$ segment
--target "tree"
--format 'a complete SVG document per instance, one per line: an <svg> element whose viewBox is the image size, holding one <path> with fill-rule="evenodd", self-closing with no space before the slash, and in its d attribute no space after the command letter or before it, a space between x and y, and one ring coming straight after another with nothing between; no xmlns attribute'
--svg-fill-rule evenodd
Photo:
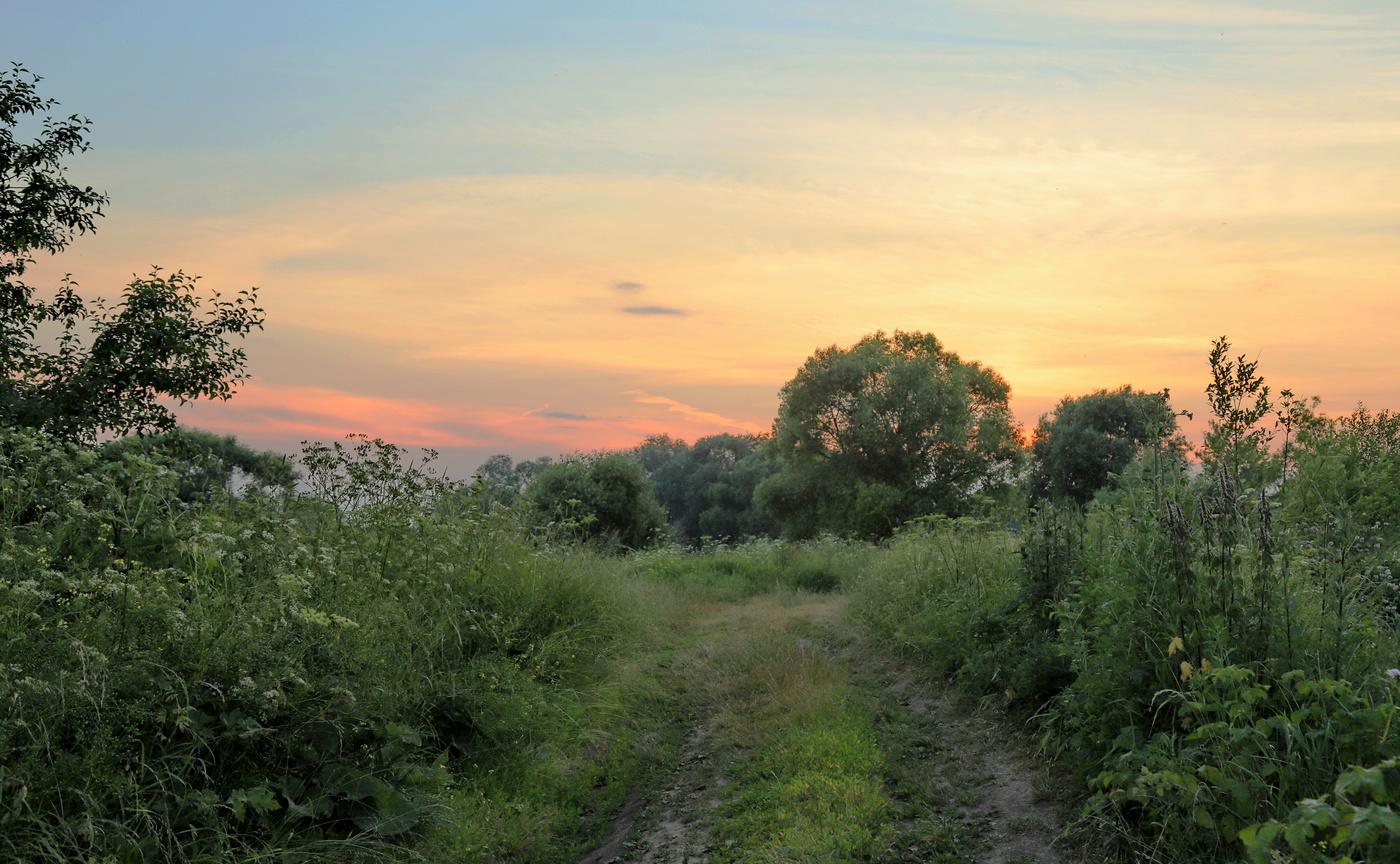
<svg viewBox="0 0 1400 864"><path fill-rule="evenodd" d="M68 440L92 442L102 433L174 429L176 416L158 400L169 398L183 404L194 398L229 399L236 384L245 379L243 350L230 347L227 336L243 336L264 322L252 290L225 301L218 293L203 299L195 293L196 278L180 272L165 275L158 269L130 283L121 302L110 306L99 299L89 303L78 296L76 283L66 276L52 301L43 299L22 279L38 251L57 254L78 236L93 230L108 198L89 187L80 188L64 178L63 158L86 151L89 122L75 115L61 120L50 113L57 103L37 96L38 78L16 63L0 77L0 424L32 428ZM16 139L15 130L26 118L43 116L39 137L26 145ZM46 346L39 333L43 324L56 324L61 334Z"/></svg>
<svg viewBox="0 0 1400 864"><path fill-rule="evenodd" d="M120 460L125 454L137 454L157 460L180 476L179 497L186 501L217 491L233 491L236 471L252 487L289 489L296 484L297 473L286 456L272 451L256 451L241 443L232 435L221 435L187 427L179 427L173 430L152 435L130 436L106 442L101 448L103 459Z"/></svg>
<svg viewBox="0 0 1400 864"><path fill-rule="evenodd" d="M666 534L665 512L653 495L651 484L639 463L623 454L612 454L571 458L551 465L536 477L525 493L526 500L533 504L541 521L569 530L581 539L627 549L642 549L654 544Z"/></svg>
<svg viewBox="0 0 1400 864"><path fill-rule="evenodd" d="M0 187L0 282L6 283L23 275L34 251L41 250L54 254L66 247L76 236L94 230L95 222L108 198L91 187L80 188L63 178L63 158L88 149L89 121L76 115L58 119L48 114L58 103L38 96L36 85L39 79L17 63L0 76ZM29 145L15 141L13 131L23 118L43 115L41 135Z"/></svg>
<svg viewBox="0 0 1400 864"><path fill-rule="evenodd" d="M690 451L689 445L683 440L674 438L667 434L659 434L646 437L642 443L627 451L628 455L641 464L648 474L655 479L656 475L674 463Z"/></svg>
<svg viewBox="0 0 1400 864"><path fill-rule="evenodd" d="M698 439L693 448L667 436L653 436L636 449L646 456L653 457L650 475L656 487L656 496L667 510L674 535L681 540L697 544L705 537L732 542L746 537L777 534L777 523L754 506L754 492L759 483L776 472L778 467L761 452L764 436L718 434ZM653 458L661 453L666 454L666 459Z"/></svg>
<svg viewBox="0 0 1400 864"><path fill-rule="evenodd" d="M1202 451L1203 461L1212 468L1229 472L1237 483L1244 481L1251 485L1266 483L1269 466L1269 447L1273 432L1258 425L1273 409L1269 387L1258 373L1258 361L1249 361L1244 354L1233 360L1229 357L1230 345L1226 336L1214 341L1209 357L1212 379L1205 390L1212 414Z"/></svg>
<svg viewBox="0 0 1400 864"><path fill-rule="evenodd" d="M890 535L902 522L934 512L955 515L968 510L975 495L1006 485L1020 452L1020 433L1008 410L1009 384L992 369L959 358L931 334L895 331L892 336L878 331L846 349L833 346L816 351L780 392L781 404L769 450L782 466L780 473L761 482L756 493L760 506L782 523L784 534L801 537L824 531L877 537Z"/></svg>
<svg viewBox="0 0 1400 864"><path fill-rule="evenodd" d="M516 463L509 454L494 454L479 466L474 475L474 483L465 491L470 495L484 501L510 506L533 479L554 463L552 457L541 457L535 460L524 460Z"/></svg>
<svg viewBox="0 0 1400 864"><path fill-rule="evenodd" d="M1087 503L1101 489L1111 485L1111 476L1122 473L1144 445L1161 443L1171 437L1176 428L1176 416L1168 404L1166 391L1155 393L1136 391L1125 385L1112 391L1102 389L1080 397L1064 397L1051 415L1042 416L1032 439L1032 460L1028 481L1030 495L1039 499L1069 499L1081 504Z"/></svg>

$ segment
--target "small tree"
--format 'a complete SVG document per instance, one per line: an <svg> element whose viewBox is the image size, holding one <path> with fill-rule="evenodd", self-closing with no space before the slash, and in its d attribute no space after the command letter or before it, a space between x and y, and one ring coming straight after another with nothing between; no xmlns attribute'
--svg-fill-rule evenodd
<svg viewBox="0 0 1400 864"><path fill-rule="evenodd" d="M1170 439L1176 428L1176 416L1167 402L1166 394L1135 391L1126 385L1115 390L1099 390L1084 396L1063 398L1051 415L1042 416L1032 439L1032 462L1028 480L1029 494L1038 499L1068 499L1083 505L1101 489L1111 485L1113 475L1120 474L1145 445L1157 445Z"/></svg>
<svg viewBox="0 0 1400 864"><path fill-rule="evenodd" d="M1229 355L1230 343L1223 335L1214 342L1209 358L1212 378L1206 392L1212 415L1202 454L1207 465L1228 471L1236 482L1262 483L1269 461L1269 446L1273 432L1258 425L1271 411L1270 388L1257 370L1259 361L1249 361L1243 354L1232 360Z"/></svg>
<svg viewBox="0 0 1400 864"><path fill-rule="evenodd" d="M651 485L641 464L626 456L613 454L567 459L545 469L528 487L524 497L536 507L539 519L548 524L565 527L581 539L628 549L640 549L653 545L667 534L665 512L653 495Z"/></svg>
<svg viewBox="0 0 1400 864"><path fill-rule="evenodd" d="M262 313L251 290L225 301L217 292L206 302L195 293L196 278L180 272L165 275L158 269L130 283L121 302L110 306L99 299L90 303L77 296L76 283L66 276L52 301L43 299L22 279L37 252L59 253L77 236L93 230L107 197L89 187L81 188L64 179L63 158L87 150L88 121L75 115L62 120L49 114L57 103L37 96L37 78L17 64L0 76L0 424L32 428L69 440L92 442L102 432L169 430L176 426L175 415L158 400L169 398L182 404L199 397L227 399L244 378L245 352L228 345L227 336L243 336L262 325ZM43 117L39 136L28 145L16 139L15 129L26 117ZM40 339L40 327L56 323L61 334L52 344Z"/></svg>

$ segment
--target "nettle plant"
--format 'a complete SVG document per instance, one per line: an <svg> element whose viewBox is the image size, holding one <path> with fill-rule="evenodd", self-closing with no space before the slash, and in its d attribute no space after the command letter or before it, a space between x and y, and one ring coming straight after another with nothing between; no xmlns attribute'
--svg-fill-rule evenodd
<svg viewBox="0 0 1400 864"><path fill-rule="evenodd" d="M1283 674L1275 685L1263 684L1253 670L1240 666L1214 667L1208 660L1175 662L1181 682L1178 688L1157 692L1154 707L1174 720L1174 727L1145 738L1135 726L1122 729L1104 770L1091 780L1089 810L1097 818L1139 827L1178 856L1227 856L1239 836L1255 837L1258 823L1327 787L1349 766L1378 761L1390 748L1389 735L1400 709L1383 694L1360 692L1347 681L1309 678L1296 670Z"/></svg>
<svg viewBox="0 0 1400 864"><path fill-rule="evenodd" d="M1050 744L1072 757L1093 792L1089 815L1116 829L1134 853L1174 860L1230 857L1241 831L1327 792L1341 771L1393 757L1396 691L1385 670L1400 664L1394 571L1400 499L1400 421L1387 412L1363 411L1331 421L1314 414L1316 403L1283 391L1275 404L1254 362L1230 356L1223 338L1211 353L1211 426L1200 476L1154 477L1152 489L1138 489L1142 477L1124 476L1117 494L1088 508L1078 546L1066 546L1068 582L1047 579L1035 543L1023 544L1028 592L1063 583L1053 603L1050 638L1071 663L1071 683L1041 711ZM1383 819L1365 829L1389 832Z"/></svg>

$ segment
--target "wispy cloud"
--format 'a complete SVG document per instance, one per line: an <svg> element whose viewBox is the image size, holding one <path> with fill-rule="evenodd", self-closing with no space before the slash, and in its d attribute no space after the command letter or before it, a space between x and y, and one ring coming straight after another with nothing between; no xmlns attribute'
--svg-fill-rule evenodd
<svg viewBox="0 0 1400 864"><path fill-rule="evenodd" d="M678 308L653 305L641 306L625 307L622 311L628 314L643 316L685 316L690 314L686 311Z"/></svg>
<svg viewBox="0 0 1400 864"><path fill-rule="evenodd" d="M249 387L229 404L190 408L234 431L285 430L288 438L359 431L446 448L448 441L533 454L632 444L646 434L757 430L776 410L778 390L816 346L851 343L877 328L933 330L952 349L993 366L1013 383L1018 414L1029 423L1060 398L1104 386L1170 387L1182 406L1199 412L1209 338L1228 332L1242 351L1262 346L1283 387L1382 406L1400 403L1397 291L1400 121L1392 56L1400 14L1391 0L965 0L966 14L947 15L947 4L877 3L849 15L885 16L892 41L871 30L834 37L826 54L808 36L763 40L764 51L657 50L635 63L581 62L618 56L613 45L569 58L499 52L499 93L471 84L419 104L424 125L386 122L373 151L317 149L280 163L282 148L179 156L163 146L123 157L125 191L99 233L50 263L54 280L71 268L92 291L122 285L140 260L184 266L223 291L261 285L269 331L248 340L250 366L280 391ZM992 37L925 50L902 37L912 32ZM205 210L187 211L191 178L199 178ZM332 182L357 163L374 182ZM594 70L586 81L553 74L566 67ZM1307 44L1307 51L1275 50L1282 40ZM709 409L649 394L666 391ZM364 139L336 134L334 147ZM258 187L252 198L224 190Z"/></svg>
<svg viewBox="0 0 1400 864"><path fill-rule="evenodd" d="M641 391L610 395L610 407L604 412L589 414L550 410L548 405L525 410L494 405L457 405L416 399L372 396L326 387L280 386L255 377L229 402L196 401L176 408L181 423L235 434L252 445L294 453L300 440L336 441L351 433L362 433L404 446L433 448L443 453L455 476L462 476L488 454L502 452L552 455L580 450L607 450L633 446L649 435L665 432L690 439L725 430L762 432L762 427Z"/></svg>
<svg viewBox="0 0 1400 864"><path fill-rule="evenodd" d="M696 422L741 430L753 434L764 433L765 428L756 424L727 417L717 413L709 412L667 397L650 394L641 390L629 390L625 394L633 397L635 402L646 405L654 405L663 407L668 411L677 413L689 420Z"/></svg>
<svg viewBox="0 0 1400 864"><path fill-rule="evenodd" d="M574 421L591 421L597 419L588 415L559 411L552 411L538 410L529 413L533 416L553 418Z"/></svg>
<svg viewBox="0 0 1400 864"><path fill-rule="evenodd" d="M1309 26L1346 26L1358 23L1356 16L1281 9L1276 5L1218 2L1193 2L1185 0L1074 0L1060 6L1067 14L1104 21L1170 23L1209 26L1234 27L1253 27L1286 25Z"/></svg>
<svg viewBox="0 0 1400 864"><path fill-rule="evenodd" d="M493 418L415 399L395 399L353 393L327 388L278 386L254 379L243 386L230 404L197 402L178 409L183 422L200 425L217 416L219 428L260 439L277 438L336 439L350 433L364 433L403 445L433 447L473 447L487 445L495 436L488 430Z"/></svg>

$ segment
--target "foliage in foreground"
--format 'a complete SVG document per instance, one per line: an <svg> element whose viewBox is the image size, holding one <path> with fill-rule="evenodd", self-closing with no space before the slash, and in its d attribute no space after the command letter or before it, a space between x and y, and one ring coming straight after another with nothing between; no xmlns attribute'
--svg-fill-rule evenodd
<svg viewBox="0 0 1400 864"><path fill-rule="evenodd" d="M1167 862L1242 860L1241 831L1258 857L1272 844L1285 860L1330 861L1394 846L1400 823L1378 808L1390 806L1354 777L1385 777L1398 752L1395 733L1400 707L1397 569L1400 559L1400 416L1362 411L1332 421L1316 416L1290 394L1274 406L1252 365L1219 349L1212 356L1214 418L1205 471L1193 477L1174 461L1143 453L1120 475L1118 489L1088 507L1044 505L1016 535L991 524L941 520L910 528L895 539L858 586L852 612L871 633L1038 724L1046 748L1075 770L1087 793L1086 821L1106 830L1105 857ZM1271 451L1259 419L1272 411L1283 446Z"/></svg>
<svg viewBox="0 0 1400 864"><path fill-rule="evenodd" d="M373 440L309 449L301 463L311 492L182 495L182 457L137 448L105 454L20 430L0 432L0 670L0 859L21 862L101 861L354 860L411 856L412 849L449 848L452 859L568 860L588 811L609 806L638 762L623 707L631 698L615 659L663 616L620 560L540 549L508 515L476 509L396 448ZM468 812L475 816L458 826L446 816Z"/></svg>

